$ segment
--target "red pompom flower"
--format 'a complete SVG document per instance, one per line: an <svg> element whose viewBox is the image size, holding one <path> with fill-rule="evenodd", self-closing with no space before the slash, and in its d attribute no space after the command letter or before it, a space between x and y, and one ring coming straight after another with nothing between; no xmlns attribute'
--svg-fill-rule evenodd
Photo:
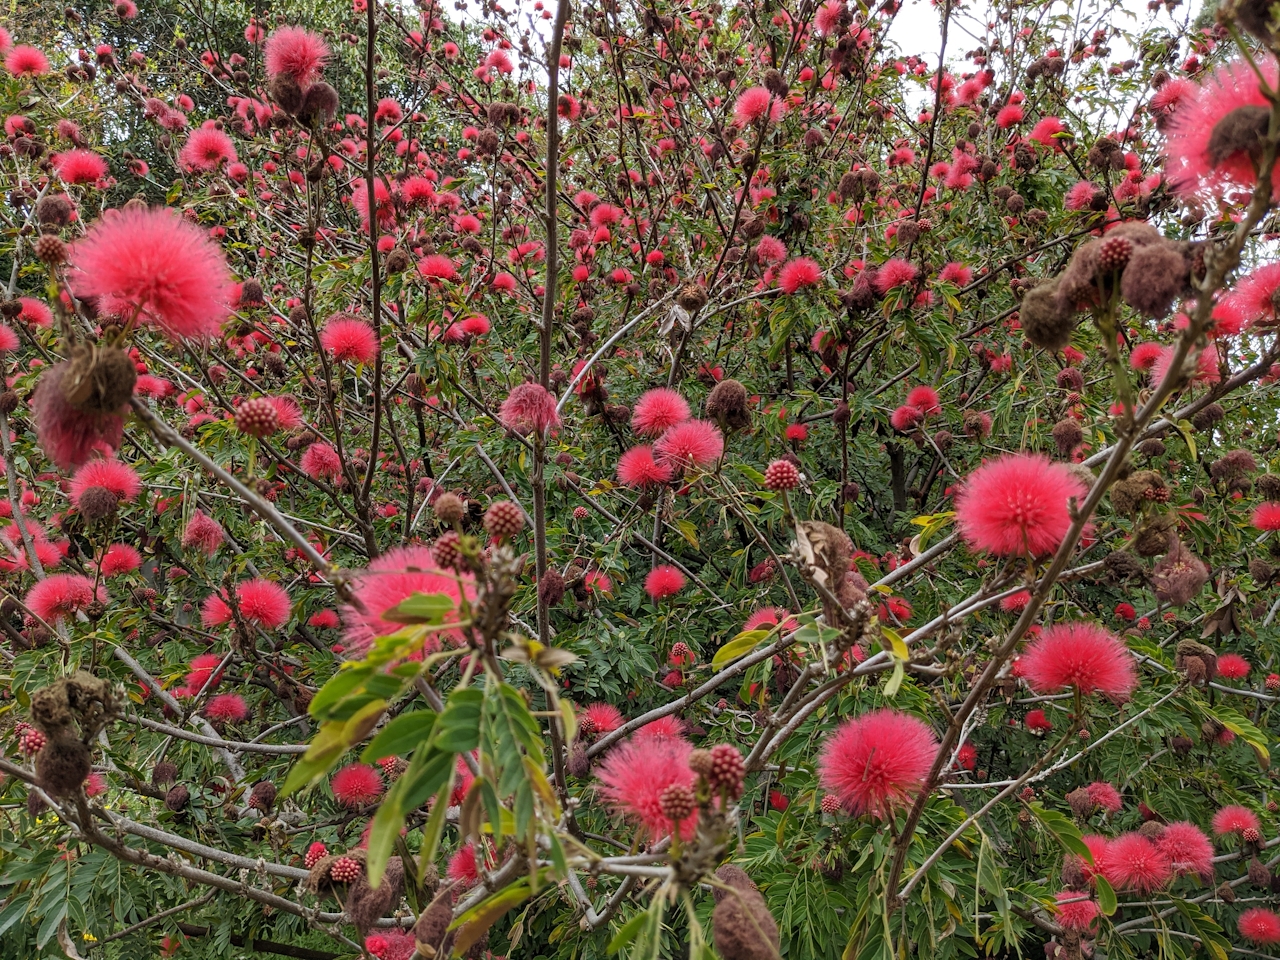
<svg viewBox="0 0 1280 960"><path fill-rule="evenodd" d="M837 797L842 807L855 814L887 819L897 807L907 805L919 791L937 753L938 745L932 730L918 718L889 709L880 709L845 722L824 742L819 763L819 779L823 788Z"/></svg>
<svg viewBox="0 0 1280 960"><path fill-rule="evenodd" d="M1133 657L1120 639L1103 627L1087 622L1054 624L1034 639L1019 659L1020 672L1036 693L1049 694L1071 686L1085 696L1099 692L1115 698L1127 698L1137 686L1137 674Z"/></svg>

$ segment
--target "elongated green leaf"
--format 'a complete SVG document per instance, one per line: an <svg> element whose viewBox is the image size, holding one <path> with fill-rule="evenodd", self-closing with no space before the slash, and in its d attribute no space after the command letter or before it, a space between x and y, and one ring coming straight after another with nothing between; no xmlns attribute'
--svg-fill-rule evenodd
<svg viewBox="0 0 1280 960"><path fill-rule="evenodd" d="M1045 808L1037 802L1027 803L1029 810L1066 850L1082 857L1089 863L1093 863L1092 853L1083 841L1081 832L1069 819L1060 813Z"/></svg>
<svg viewBox="0 0 1280 960"><path fill-rule="evenodd" d="M320 689L313 698L308 708L309 715L318 720L326 720L331 709L362 685L372 672L368 667L356 665L341 670Z"/></svg>
<svg viewBox="0 0 1280 960"><path fill-rule="evenodd" d="M424 710L402 714L388 722L373 739L363 753L361 759L368 762L391 756L408 754L428 740L437 718L434 711Z"/></svg>
<svg viewBox="0 0 1280 960"><path fill-rule="evenodd" d="M415 593L380 616L385 620L392 623L413 624L429 624L436 625L444 623L446 616L455 610L453 599L442 593L433 593L429 594Z"/></svg>
<svg viewBox="0 0 1280 960"><path fill-rule="evenodd" d="M1099 908L1104 915L1112 917L1118 905L1115 891L1107 880L1099 874L1095 873L1093 879L1095 883Z"/></svg>
<svg viewBox="0 0 1280 960"><path fill-rule="evenodd" d="M712 668L719 668L749 653L765 639L769 636L770 631L764 630L753 630L740 633L717 650L712 661Z"/></svg>
<svg viewBox="0 0 1280 960"><path fill-rule="evenodd" d="M454 921L451 928L457 930L453 956L462 957L471 946L479 940L498 919L530 896L531 888L528 878L522 878L485 899Z"/></svg>
<svg viewBox="0 0 1280 960"><path fill-rule="evenodd" d="M465 688L451 693L444 711L440 716L435 726L434 746L443 751L458 753L473 750L479 744L481 712L484 698L482 691L472 688Z"/></svg>
<svg viewBox="0 0 1280 960"><path fill-rule="evenodd" d="M306 753L292 768L281 791L282 797L286 797L298 790L319 780L329 771L348 748L344 735L345 723L325 722L321 727Z"/></svg>

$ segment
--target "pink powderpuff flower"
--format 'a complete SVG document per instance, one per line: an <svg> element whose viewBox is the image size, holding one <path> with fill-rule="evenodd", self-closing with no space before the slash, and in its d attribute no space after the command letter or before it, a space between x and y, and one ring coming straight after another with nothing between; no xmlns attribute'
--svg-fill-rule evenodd
<svg viewBox="0 0 1280 960"><path fill-rule="evenodd" d="M918 275L918 270L913 264L898 258L894 258L885 262L875 273L872 279L873 287L880 296L884 297L893 289L914 283Z"/></svg>
<svg viewBox="0 0 1280 960"><path fill-rule="evenodd" d="M668 565L660 565L653 568L646 577L644 587L651 598L656 601L673 596L679 592L685 585L685 577L676 567Z"/></svg>
<svg viewBox="0 0 1280 960"><path fill-rule="evenodd" d="M77 297L99 297L99 311L131 318L136 312L142 322L158 326L170 339L205 338L215 335L228 315L233 285L222 254L202 230L165 208L125 209L106 213L70 250L71 286Z"/></svg>
<svg viewBox="0 0 1280 960"><path fill-rule="evenodd" d="M0 26L0 57L6 54L13 48L13 41L11 35L8 30Z"/></svg>
<svg viewBox="0 0 1280 960"><path fill-rule="evenodd" d="M458 275L456 267L450 258L441 254L431 254L422 258L418 264L418 271L425 279L433 281L451 281L457 279Z"/></svg>
<svg viewBox="0 0 1280 960"><path fill-rule="evenodd" d="M645 725L638 730L635 735L635 740L639 741L648 739L665 740L681 740L685 738L686 730L683 721L672 715L667 715Z"/></svg>
<svg viewBox="0 0 1280 960"><path fill-rule="evenodd" d="M559 429L560 419L556 409L556 398L538 383L522 383L514 388L499 409L499 419L506 428L522 435L554 433Z"/></svg>
<svg viewBox="0 0 1280 960"><path fill-rule="evenodd" d="M141 481L136 472L129 466L115 459L99 459L89 461L77 470L70 483L69 493L71 501L79 509L81 499L89 489L104 488L112 493L118 501L127 502L133 501L141 491Z"/></svg>
<svg viewBox="0 0 1280 960"><path fill-rule="evenodd" d="M634 431L643 436L659 436L670 428L688 420L691 416L689 404L678 392L665 388L656 388L643 393L634 406L631 424Z"/></svg>
<svg viewBox="0 0 1280 960"><path fill-rule="evenodd" d="M1138 680L1134 660L1122 640L1101 626L1085 622L1058 623L1043 631L1028 646L1019 659L1020 670L1032 690L1039 694L1054 693L1066 687L1073 687L1086 696L1098 692L1119 699L1126 699L1137 686Z"/></svg>
<svg viewBox="0 0 1280 960"><path fill-rule="evenodd" d="M99 568L103 576L109 578L129 573L139 569L142 563L142 557L137 549L127 544L117 543L111 545L104 554Z"/></svg>
<svg viewBox="0 0 1280 960"><path fill-rule="evenodd" d="M249 710L242 696L235 693L226 693L215 696L209 700L203 711L204 715L211 721L221 724L241 722L249 716Z"/></svg>
<svg viewBox="0 0 1280 960"><path fill-rule="evenodd" d="M733 110L735 123L740 127L745 127L762 119L768 113L777 114L769 118L776 121L785 107L781 100L774 101L772 112L770 106L773 96L766 88L757 86L748 89L739 95L735 102Z"/></svg>
<svg viewBox="0 0 1280 960"><path fill-rule="evenodd" d="M670 466L673 471L681 472L693 468L706 470L714 466L724 452L724 437L715 425L705 421L694 419L673 427L664 433L653 447L657 460Z"/></svg>
<svg viewBox="0 0 1280 960"><path fill-rule="evenodd" d="M1136 832L1130 832L1111 840L1107 848L1106 860L1102 871L1103 875L1115 889L1142 894L1149 893L1163 888L1172 877L1172 869L1168 858L1148 837Z"/></svg>
<svg viewBox="0 0 1280 960"><path fill-rule="evenodd" d="M1107 812L1113 814L1119 812L1123 806L1122 798L1118 790L1111 783L1099 781L1089 784L1086 789L1089 797L1095 805Z"/></svg>
<svg viewBox="0 0 1280 960"><path fill-rule="evenodd" d="M771 630L781 624L781 632L790 632L798 628L798 623L790 612L781 608L773 607L764 607L752 613L743 624L742 631L747 632L762 629Z"/></svg>
<svg viewBox="0 0 1280 960"><path fill-rule="evenodd" d="M908 433L916 429L922 422L924 418L923 412L918 408L908 404L904 404L893 411L890 416L890 425L900 433Z"/></svg>
<svg viewBox="0 0 1280 960"><path fill-rule="evenodd" d="M50 64L43 52L36 48L28 45L19 45L13 47L8 53L5 59L5 66L9 73L16 77L35 77L47 74L50 69Z"/></svg>
<svg viewBox="0 0 1280 960"><path fill-rule="evenodd" d="M1008 596L1001 600L999 605L1001 610L1012 613L1020 613L1030 601L1031 595L1028 590L1021 590Z"/></svg>
<svg viewBox="0 0 1280 960"><path fill-rule="evenodd" d="M69 361L63 361L47 369L41 376L31 401L31 407L36 423L38 440L46 455L60 468L65 470L80 466L97 454L111 456L120 445L123 437L124 419L122 415L85 413L67 402L61 383L71 365Z"/></svg>
<svg viewBox="0 0 1280 960"><path fill-rule="evenodd" d="M610 750L598 769L601 796L613 810L646 829L654 842L671 833L672 823L662 812L660 799L663 792L673 784L693 789L697 777L687 764L693 746L683 738L632 738ZM696 811L679 824L681 838L691 837L698 816Z"/></svg>
<svg viewBox="0 0 1280 960"><path fill-rule="evenodd" d="M52 155L52 161L55 169L65 184L78 185L94 183L105 177L108 172L107 163L97 154L89 150L75 149Z"/></svg>
<svg viewBox="0 0 1280 960"><path fill-rule="evenodd" d="M1130 366L1136 370L1150 370L1159 359L1165 348L1159 343L1145 342L1134 346L1130 353Z"/></svg>
<svg viewBox="0 0 1280 960"><path fill-rule="evenodd" d="M754 251L757 260L762 264L778 263L785 259L787 255L786 247L778 238L770 236L763 236L757 243Z"/></svg>
<svg viewBox="0 0 1280 960"><path fill-rule="evenodd" d="M107 598L106 589L100 586L95 590L93 581L87 577L75 574L55 574L35 584L28 592L24 601L27 608L47 623L53 624L72 617L78 612L83 610L96 600L105 602Z"/></svg>
<svg viewBox="0 0 1280 960"><path fill-rule="evenodd" d="M1045 556L1058 550L1071 525L1068 501L1073 497L1083 499L1088 490L1066 465L1055 463L1040 454L1007 454L980 466L966 478L955 504L959 531L970 547L1000 556Z"/></svg>
<svg viewBox="0 0 1280 960"><path fill-rule="evenodd" d="M1245 678L1250 671L1250 663L1242 656L1235 653L1226 653L1218 655L1216 670L1218 676L1225 679L1232 680Z"/></svg>
<svg viewBox="0 0 1280 960"><path fill-rule="evenodd" d="M223 165L236 162L238 158L231 138L220 129L202 126L193 130L179 154L179 163L182 169L188 172L217 172Z"/></svg>
<svg viewBox="0 0 1280 960"><path fill-rule="evenodd" d="M333 479L339 477L342 472L341 461L336 449L327 443L318 442L311 444L303 454L299 464L304 473L315 479Z"/></svg>
<svg viewBox="0 0 1280 960"><path fill-rule="evenodd" d="M474 885L479 879L479 870L477 853L473 843L469 842L460 847L451 857L447 866L447 877L451 880L464 886Z"/></svg>
<svg viewBox="0 0 1280 960"><path fill-rule="evenodd" d="M377 223L380 227L389 229L395 225L396 212L391 191L384 179L379 178L374 181L374 194L376 202ZM366 180L360 179L353 184L351 198L353 206L361 217L363 231L367 234L370 228L370 212L368 196L368 188Z"/></svg>
<svg viewBox="0 0 1280 960"><path fill-rule="evenodd" d="M1239 917L1237 925L1241 935L1256 945L1268 946L1280 944L1280 915L1261 907L1255 907L1244 911Z"/></svg>
<svg viewBox="0 0 1280 960"><path fill-rule="evenodd" d="M288 75L301 87L306 88L318 78L329 55L329 48L319 35L300 27L283 27L273 32L267 40L264 51L264 61L268 76Z"/></svg>
<svg viewBox="0 0 1280 960"><path fill-rule="evenodd" d="M806 257L798 257L785 264L779 273L778 280L779 288L788 295L793 295L801 289L817 285L822 280L822 272L820 266L813 259Z"/></svg>
<svg viewBox="0 0 1280 960"><path fill-rule="evenodd" d="M931 386L921 385L909 390L906 399L906 404L919 409L924 415L929 416L941 414L942 410L938 394Z"/></svg>
<svg viewBox="0 0 1280 960"><path fill-rule="evenodd" d="M337 612L331 609L326 609L313 614L308 620L308 626L318 629L336 629L341 625Z"/></svg>
<svg viewBox="0 0 1280 960"><path fill-rule="evenodd" d="M22 309L18 316L19 320L36 327L49 328L53 326L53 318L52 311L41 301L28 297L23 297L18 299Z"/></svg>
<svg viewBox="0 0 1280 960"><path fill-rule="evenodd" d="M590 728L597 734L607 734L619 729L625 721L618 709L611 704L603 703L593 703L583 708L579 715L580 722L589 721Z"/></svg>
<svg viewBox="0 0 1280 960"><path fill-rule="evenodd" d="M1066 191L1064 198L1064 206L1067 210L1076 211L1082 211L1090 209L1098 193L1098 187L1090 181L1079 181Z"/></svg>
<svg viewBox="0 0 1280 960"><path fill-rule="evenodd" d="M630 449L623 453L618 462L616 471L619 481L627 486L639 489L665 484L672 479L673 471L669 464L655 460L652 446L642 445Z"/></svg>
<svg viewBox="0 0 1280 960"><path fill-rule="evenodd" d="M294 430L303 425L302 411L294 399L288 396L268 396L263 398L275 408L277 416L277 429L289 431Z"/></svg>
<svg viewBox="0 0 1280 960"><path fill-rule="evenodd" d="M1097 903L1086 894L1073 890L1064 890L1055 894L1057 919L1060 925L1066 930L1085 932L1091 930L1100 912Z"/></svg>
<svg viewBox="0 0 1280 960"><path fill-rule="evenodd" d="M350 652L361 655L375 638L392 633L401 628L402 624L383 619L383 615L415 593L442 593L457 605L464 595L469 602L475 599L474 579L468 575L456 576L444 574L429 547L411 546L391 550L371 562L368 568L353 580L353 592L362 599L365 609L361 611L347 605L343 609L343 618L346 625L345 637ZM458 630L450 630L447 635L454 642L461 643L463 639ZM445 619L456 620L456 614L451 614Z"/></svg>
<svg viewBox="0 0 1280 960"><path fill-rule="evenodd" d="M938 274L938 280L962 288L971 284L973 275L972 268L957 262L948 262Z"/></svg>
<svg viewBox="0 0 1280 960"><path fill-rule="evenodd" d="M340 362L368 365L372 364L376 358L379 346L374 329L367 323L358 319L340 316L336 316L328 321L319 333L320 344L324 350Z"/></svg>
<svg viewBox="0 0 1280 960"><path fill-rule="evenodd" d="M1203 82L1197 95L1180 104L1170 120L1166 146L1168 179L1173 189L1184 197L1202 195L1221 197L1230 188L1252 189L1257 180L1255 165L1246 149L1238 149L1227 156L1222 143L1215 141L1214 134L1220 121L1241 107L1270 107L1260 87L1258 75L1253 66L1241 59L1221 67ZM1258 61L1258 66L1268 86L1274 89L1277 81L1277 64L1273 57Z"/></svg>
<svg viewBox="0 0 1280 960"><path fill-rule="evenodd" d="M878 819L888 819L895 809L908 804L920 790L937 752L938 744L932 730L916 717L889 709L879 709L844 722L824 741L819 762L819 779L823 789L835 796L843 808L856 815L868 815Z"/></svg>
<svg viewBox="0 0 1280 960"><path fill-rule="evenodd" d="M1157 845L1168 860L1175 875L1197 875L1207 880L1212 877L1214 852L1211 841L1198 827L1188 822L1175 822L1166 825L1164 830L1156 840Z"/></svg>
<svg viewBox="0 0 1280 960"><path fill-rule="evenodd" d="M1068 131L1057 116L1046 116L1036 123L1028 135L1028 139L1038 143L1045 147L1049 147L1057 151L1061 151L1061 141L1055 137Z"/></svg>
<svg viewBox="0 0 1280 960"><path fill-rule="evenodd" d="M233 612L225 597L225 592L209 594L201 604L201 623L205 628L210 629L231 622L233 618Z"/></svg>
<svg viewBox="0 0 1280 960"><path fill-rule="evenodd" d="M210 556L221 546L225 538L225 534L220 524L202 511L196 509L183 532L181 543L184 550L191 550Z"/></svg>
<svg viewBox="0 0 1280 960"><path fill-rule="evenodd" d="M1211 827L1216 836L1226 836L1232 834L1241 834L1248 830L1260 831L1260 823L1257 815L1247 808L1239 805L1227 805L1218 810L1212 818Z"/></svg>
<svg viewBox="0 0 1280 960"><path fill-rule="evenodd" d="M1241 279L1226 299L1241 311L1246 321L1250 324L1257 323L1270 326L1277 321L1277 293L1280 289L1280 263L1273 263L1258 268Z"/></svg>
<svg viewBox="0 0 1280 960"><path fill-rule="evenodd" d="M242 617L249 622L257 624L267 630L276 630L283 626L289 618L291 611L291 603L287 591L278 584L268 580L258 578L237 584L236 589L237 602Z"/></svg>
<svg viewBox="0 0 1280 960"><path fill-rule="evenodd" d="M222 677L222 671L215 674L222 662L222 657L207 652L192 659L189 671L186 677L186 685L193 696L209 686L211 688L219 683Z"/></svg>
<svg viewBox="0 0 1280 960"><path fill-rule="evenodd" d="M1016 104L1010 104L1001 108L996 115L996 125L1001 129L1006 130L1022 122L1024 115L1022 107Z"/></svg>
<svg viewBox="0 0 1280 960"><path fill-rule="evenodd" d="M1258 505L1254 510L1252 516L1252 526L1261 531L1268 532L1280 530L1280 502L1270 501Z"/></svg>
<svg viewBox="0 0 1280 960"><path fill-rule="evenodd" d="M1099 835L1084 835L1082 840L1090 854L1092 862L1083 857L1076 854L1068 853L1064 859L1064 876L1068 871L1078 874L1091 884L1095 875L1104 875L1109 845L1108 839Z"/></svg>
<svg viewBox="0 0 1280 960"><path fill-rule="evenodd" d="M98 796L106 792L108 785L104 775L95 771L90 773L84 782L83 786L86 797L93 797Z"/></svg>
<svg viewBox="0 0 1280 960"><path fill-rule="evenodd" d="M831 36L839 32L842 19L847 15L847 8L842 0L829 0L819 7L815 17L814 24L816 32L822 36Z"/></svg>
<svg viewBox="0 0 1280 960"><path fill-rule="evenodd" d="M372 766L362 763L352 763L335 773L330 781L331 791L338 802L351 809L356 809L374 802L382 796L384 789L384 781L378 770Z"/></svg>
<svg viewBox="0 0 1280 960"><path fill-rule="evenodd" d="M1217 351L1211 345L1190 354L1187 359L1190 372L1191 383L1212 384L1220 382L1221 376L1219 368ZM1151 366L1151 383L1156 384L1161 383L1169 372L1176 350L1172 344L1162 349Z"/></svg>

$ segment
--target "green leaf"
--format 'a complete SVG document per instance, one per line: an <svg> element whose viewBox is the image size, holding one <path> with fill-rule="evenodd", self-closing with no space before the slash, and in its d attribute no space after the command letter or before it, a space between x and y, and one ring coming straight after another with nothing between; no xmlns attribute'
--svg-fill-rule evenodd
<svg viewBox="0 0 1280 960"><path fill-rule="evenodd" d="M607 951L611 954L616 953L633 941L645 925L647 918L647 912L636 914L622 926L608 944Z"/></svg>
<svg viewBox="0 0 1280 960"><path fill-rule="evenodd" d="M435 711L422 710L403 714L393 719L382 728L362 753L361 759L366 762L375 761L389 756L406 755L428 740L437 719Z"/></svg>
<svg viewBox="0 0 1280 960"><path fill-rule="evenodd" d="M306 752L291 770L281 791L281 796L286 797L298 790L314 783L323 777L349 748L344 736L345 724L338 722L325 722L322 726Z"/></svg>
<svg viewBox="0 0 1280 960"><path fill-rule="evenodd" d="M485 899L458 918L450 927L457 930L453 951L455 957L462 957L471 946L479 940L498 919L530 896L531 890L529 879L525 877L511 884Z"/></svg>
<svg viewBox="0 0 1280 960"><path fill-rule="evenodd" d="M372 672L371 668L361 665L356 665L341 670L326 683L314 696L309 706L308 711L312 717L318 720L328 719L331 709L362 685Z"/></svg>
<svg viewBox="0 0 1280 960"><path fill-rule="evenodd" d="M895 697L903 681L905 675L904 662L901 660L895 660L893 670L889 679L886 683L883 689L884 696L891 698Z"/></svg>
<svg viewBox="0 0 1280 960"><path fill-rule="evenodd" d="M1206 708L1205 711L1238 737L1242 738L1253 750L1260 766L1266 771L1270 767L1270 755L1266 743L1266 735L1243 715L1229 707L1216 707L1211 710Z"/></svg>
<svg viewBox="0 0 1280 960"><path fill-rule="evenodd" d="M676 520L676 525L683 538L696 550L701 550L697 534L697 526L691 521L687 519L681 518Z"/></svg>
<svg viewBox="0 0 1280 960"><path fill-rule="evenodd" d="M896 659L905 661L910 659L910 653L905 643L898 632L886 626L881 626L882 637L889 643L886 648Z"/></svg>
<svg viewBox="0 0 1280 960"><path fill-rule="evenodd" d="M1099 874L1095 873L1093 877L1095 884L1100 910L1105 916L1112 916L1117 908L1117 898L1114 890L1108 881Z"/></svg>
<svg viewBox="0 0 1280 960"><path fill-rule="evenodd" d="M1060 813L1044 808L1039 802L1031 802L1026 805L1032 813L1066 850L1084 858L1091 865L1093 860L1090 850L1083 841L1081 832L1069 819Z"/></svg>
<svg viewBox="0 0 1280 960"><path fill-rule="evenodd" d="M425 624L438 625L445 622L445 617L455 609L453 600L445 594L439 593L424 594L415 593L380 616L388 622L407 624Z"/></svg>
<svg viewBox="0 0 1280 960"><path fill-rule="evenodd" d="M435 726L434 746L443 751L461 753L475 749L480 741L480 721L484 696L481 691L473 688L465 688L451 692L444 711Z"/></svg>
<svg viewBox="0 0 1280 960"><path fill-rule="evenodd" d="M380 885L391 851L403 825L405 812L402 805L406 790L405 783L407 778L403 776L396 781L380 803L372 822L367 850L367 865L369 884L375 888Z"/></svg>
<svg viewBox="0 0 1280 960"><path fill-rule="evenodd" d="M749 653L771 634L769 630L753 630L740 633L717 650L712 661L712 668L717 669Z"/></svg>

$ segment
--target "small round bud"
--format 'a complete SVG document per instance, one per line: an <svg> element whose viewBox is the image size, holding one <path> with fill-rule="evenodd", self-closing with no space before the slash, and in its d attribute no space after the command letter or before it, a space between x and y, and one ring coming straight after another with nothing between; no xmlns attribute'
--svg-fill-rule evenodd
<svg viewBox="0 0 1280 960"><path fill-rule="evenodd" d="M304 858L304 865L307 869L311 869L320 860L328 855L327 846L323 843L318 841L312 843L309 847Z"/></svg>
<svg viewBox="0 0 1280 960"><path fill-rule="evenodd" d="M444 569L460 569L463 562L463 557L459 547L460 538L457 532L452 530L444 533L438 539L432 549L436 562Z"/></svg>
<svg viewBox="0 0 1280 960"><path fill-rule="evenodd" d="M836 814L841 806L838 799L835 795L827 794L822 797L821 804L821 809L824 814Z"/></svg>
<svg viewBox="0 0 1280 960"><path fill-rule="evenodd" d="M693 793L688 787L681 784L676 783L670 785L663 790L659 797L659 806L662 813L666 818L674 823L679 823L691 815L696 809L696 800Z"/></svg>
<svg viewBox="0 0 1280 960"><path fill-rule="evenodd" d="M711 751L703 749L695 749L689 754L688 764L691 770L697 774L704 777L709 776L713 768L713 761Z"/></svg>
<svg viewBox="0 0 1280 960"><path fill-rule="evenodd" d="M57 265L66 261L66 246L62 240L53 234L43 234L35 243L33 248L37 258L47 265Z"/></svg>
<svg viewBox="0 0 1280 960"><path fill-rule="evenodd" d="M260 439L269 437L279 429L279 414L274 404L266 397L250 398L241 403L236 412L235 425L240 432Z"/></svg>
<svg viewBox="0 0 1280 960"><path fill-rule="evenodd" d="M745 773L745 765L740 751L732 744L718 744L711 749L712 768L708 776L708 781L714 791L722 790L730 797L734 799L741 795Z"/></svg>
<svg viewBox="0 0 1280 960"><path fill-rule="evenodd" d="M483 523L486 530L491 536L502 538L511 538L520 533L524 526L524 518L519 506L509 501L499 501L492 504L486 512Z"/></svg>
<svg viewBox="0 0 1280 960"><path fill-rule="evenodd" d="M800 478L800 473L797 467L789 460L779 459L769 464L764 475L764 486L768 489L778 491L787 491L795 489L799 486Z"/></svg>
<svg viewBox="0 0 1280 960"><path fill-rule="evenodd" d="M457 495L450 493L444 493L436 499L433 505L433 510L437 518L443 523L451 525L460 521L466 513L466 508L462 501Z"/></svg>
<svg viewBox="0 0 1280 960"><path fill-rule="evenodd" d="M334 861L330 868L330 878L334 881L340 883L349 883L357 879L361 873L361 865L359 861L351 857L343 856Z"/></svg>

